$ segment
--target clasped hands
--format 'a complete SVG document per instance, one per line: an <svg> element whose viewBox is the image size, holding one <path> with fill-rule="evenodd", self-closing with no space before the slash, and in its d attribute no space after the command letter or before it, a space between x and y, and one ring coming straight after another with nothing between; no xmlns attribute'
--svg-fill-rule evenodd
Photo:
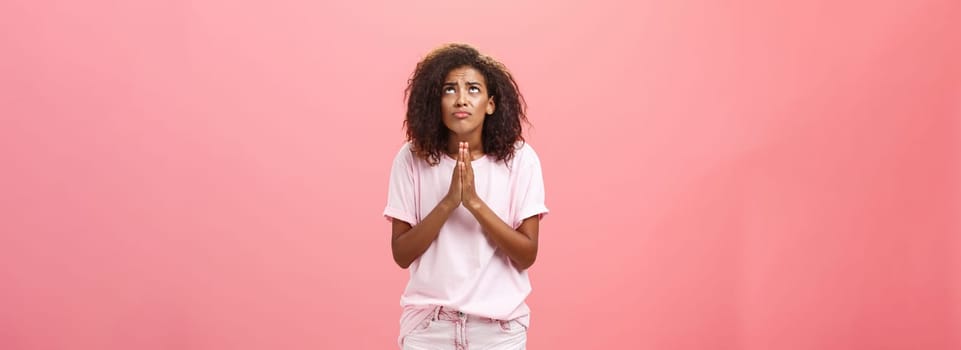
<svg viewBox="0 0 961 350"><path fill-rule="evenodd" d="M483 206L483 201L477 196L474 184L474 175L471 163L472 159L469 148L468 142L460 142L454 170L449 191L444 199L449 205L457 206L464 205L467 209L472 211Z"/></svg>

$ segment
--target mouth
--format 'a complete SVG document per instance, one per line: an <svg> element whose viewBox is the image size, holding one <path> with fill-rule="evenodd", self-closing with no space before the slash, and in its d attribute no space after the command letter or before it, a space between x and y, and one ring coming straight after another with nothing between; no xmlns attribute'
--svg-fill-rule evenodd
<svg viewBox="0 0 961 350"><path fill-rule="evenodd" d="M471 113L463 111L458 111L460 112L454 112L453 115L456 118L461 119L465 119L469 117Z"/></svg>

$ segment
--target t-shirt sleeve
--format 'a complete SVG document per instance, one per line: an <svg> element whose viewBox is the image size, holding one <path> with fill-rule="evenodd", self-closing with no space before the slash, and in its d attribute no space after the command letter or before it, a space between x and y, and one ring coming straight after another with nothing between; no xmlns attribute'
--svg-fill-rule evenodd
<svg viewBox="0 0 961 350"><path fill-rule="evenodd" d="M390 174L387 203L383 213L384 217L389 221L396 219L415 225L415 198L414 193L415 189L413 167L413 156L408 148L405 144L394 158Z"/></svg>
<svg viewBox="0 0 961 350"><path fill-rule="evenodd" d="M530 146L525 146L523 157L520 161L517 180L519 185L515 188L518 192L516 197L518 202L516 205L517 211L517 215L514 219L513 226L515 229L520 226L523 220L537 215L542 219L549 211L545 203L545 193L544 184L540 162L538 156Z"/></svg>

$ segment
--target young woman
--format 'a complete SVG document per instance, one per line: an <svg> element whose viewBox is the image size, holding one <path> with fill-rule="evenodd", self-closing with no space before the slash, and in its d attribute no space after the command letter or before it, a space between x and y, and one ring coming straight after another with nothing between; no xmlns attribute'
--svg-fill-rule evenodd
<svg viewBox="0 0 961 350"><path fill-rule="evenodd" d="M531 311L524 301L531 291L527 270L534 262L537 254L539 221L547 212L541 168L538 156L522 137L522 122L527 122L524 101L513 78L503 64L467 45L449 44L433 50L417 66L406 90L407 106L405 125L408 140L397 153L391 170L387 205L383 214L392 222L391 247L395 263L410 270L410 280L401 298L403 309L400 324L399 346L404 349L524 349Z"/></svg>

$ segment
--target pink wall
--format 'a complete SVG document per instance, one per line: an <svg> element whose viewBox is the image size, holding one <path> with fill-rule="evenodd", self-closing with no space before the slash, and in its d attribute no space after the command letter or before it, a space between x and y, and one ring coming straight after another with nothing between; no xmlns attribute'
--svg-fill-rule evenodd
<svg viewBox="0 0 961 350"><path fill-rule="evenodd" d="M389 253L389 226L382 218L390 160L402 141L403 88L420 55L444 41L467 41L503 60L514 72L530 104L531 142L541 155L552 213L542 226L540 258L532 270L534 319L529 341L531 349L961 349L961 1L757 1L515 2L366 2L110 1L4 0L0 8L0 349L384 349L393 347L406 272L394 266Z"/></svg>

